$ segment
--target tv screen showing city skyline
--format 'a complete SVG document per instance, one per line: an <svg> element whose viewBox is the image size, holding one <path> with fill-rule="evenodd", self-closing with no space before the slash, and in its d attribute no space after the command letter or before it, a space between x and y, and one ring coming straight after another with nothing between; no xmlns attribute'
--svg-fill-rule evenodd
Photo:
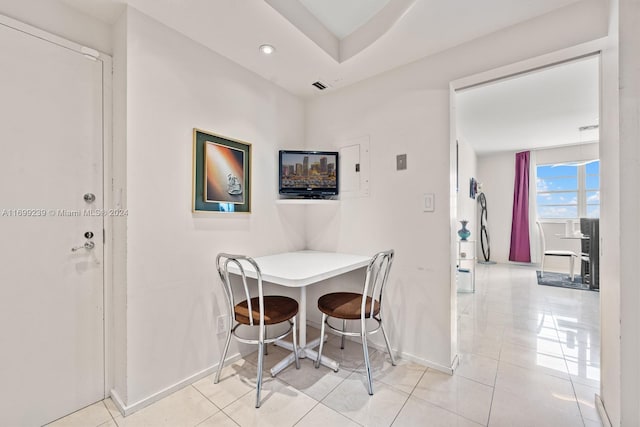
<svg viewBox="0 0 640 427"><path fill-rule="evenodd" d="M320 153L316 154L308 153L299 153L283 152L281 155L281 188L337 188L336 170L337 158L337 153Z"/></svg>

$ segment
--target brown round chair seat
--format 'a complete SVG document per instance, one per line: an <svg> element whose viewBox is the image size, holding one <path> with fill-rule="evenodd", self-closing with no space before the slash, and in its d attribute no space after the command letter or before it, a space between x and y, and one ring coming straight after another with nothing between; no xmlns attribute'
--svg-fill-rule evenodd
<svg viewBox="0 0 640 427"><path fill-rule="evenodd" d="M298 312L298 305L297 301L291 298L283 296L264 296L264 319L265 325L271 325L280 323L288 320L294 317ZM248 307L247 301L245 300L235 306L234 310L236 321L242 324L250 325ZM251 298L252 314L254 324L259 324L260 316L259 297Z"/></svg>
<svg viewBox="0 0 640 427"><path fill-rule="evenodd" d="M340 292L323 295L318 301L318 307L321 312L331 317L343 319L361 319L361 314L362 294L347 292ZM370 316L371 312L371 297L367 296L365 311L365 316ZM378 315L380 309L379 301L374 301L374 315Z"/></svg>

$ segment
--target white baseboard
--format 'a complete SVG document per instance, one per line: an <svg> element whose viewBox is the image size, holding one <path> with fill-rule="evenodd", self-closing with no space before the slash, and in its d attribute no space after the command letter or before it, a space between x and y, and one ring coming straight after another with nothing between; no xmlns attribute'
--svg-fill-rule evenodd
<svg viewBox="0 0 640 427"><path fill-rule="evenodd" d="M403 352L402 354L402 358L419 364L427 367L447 374L452 375L457 367L459 362L458 355L455 356L451 366L447 366L439 364L423 358L413 355L409 353Z"/></svg>
<svg viewBox="0 0 640 427"><path fill-rule="evenodd" d="M451 365L451 373L453 376L453 374L458 367L460 362L460 359L458 354L457 353L454 357L454 358Z"/></svg>
<svg viewBox="0 0 640 427"><path fill-rule="evenodd" d="M612 424L608 415L606 411L606 409L603 402L598 394L595 394L595 405L601 421L603 425L603 427L612 427Z"/></svg>
<svg viewBox="0 0 640 427"><path fill-rule="evenodd" d="M440 365L429 360L404 352L400 352L396 349L392 349L395 357L402 359L411 361L447 374L452 375L459 363L458 355L455 356L451 366ZM379 345L368 340L368 345L375 349L386 353L387 349L385 345ZM320 330L320 324L313 321L308 320L307 325ZM360 342L360 337L346 337L347 340L351 340L355 342Z"/></svg>
<svg viewBox="0 0 640 427"><path fill-rule="evenodd" d="M120 413L124 416L126 411L125 410L126 406L116 390L115 389L111 389L109 395L109 396L116 407Z"/></svg>
<svg viewBox="0 0 640 427"><path fill-rule="evenodd" d="M122 415L126 417L179 390L203 378L216 372L218 368L218 364L215 364L184 379L153 394L129 405L125 404L115 389L111 389L110 394L113 402ZM232 363L240 359L242 354L236 353L226 359L225 364Z"/></svg>

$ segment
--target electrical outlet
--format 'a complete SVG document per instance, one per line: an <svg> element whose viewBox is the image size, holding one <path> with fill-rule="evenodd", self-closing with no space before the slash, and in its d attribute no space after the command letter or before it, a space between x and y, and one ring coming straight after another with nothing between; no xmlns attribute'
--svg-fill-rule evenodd
<svg viewBox="0 0 640 427"><path fill-rule="evenodd" d="M228 330L228 316L226 315L221 315L217 317L217 334L222 334L227 332Z"/></svg>

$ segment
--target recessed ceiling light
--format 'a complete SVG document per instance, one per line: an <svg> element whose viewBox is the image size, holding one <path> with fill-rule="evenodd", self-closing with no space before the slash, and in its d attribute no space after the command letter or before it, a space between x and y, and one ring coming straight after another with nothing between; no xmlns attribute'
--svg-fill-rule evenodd
<svg viewBox="0 0 640 427"><path fill-rule="evenodd" d="M267 55L273 54L275 51L275 47L269 44L264 44L259 47L259 51L264 54Z"/></svg>

